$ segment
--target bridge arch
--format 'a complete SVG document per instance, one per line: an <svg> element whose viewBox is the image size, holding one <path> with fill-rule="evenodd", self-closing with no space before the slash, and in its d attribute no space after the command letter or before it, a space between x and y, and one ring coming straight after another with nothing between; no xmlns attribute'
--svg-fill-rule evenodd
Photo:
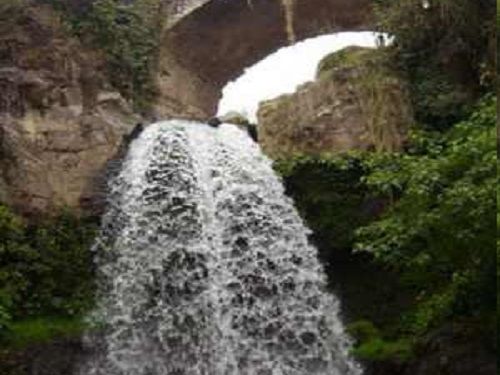
<svg viewBox="0 0 500 375"><path fill-rule="evenodd" d="M252 65L279 48L293 42L324 34L342 31L354 31L369 30L371 26L371 0L213 0L199 3L190 11L186 12L164 31L160 51L158 75L158 85L160 93L156 107L160 115L167 117L186 117L203 119L215 114L224 84L242 74L245 68Z"/></svg>

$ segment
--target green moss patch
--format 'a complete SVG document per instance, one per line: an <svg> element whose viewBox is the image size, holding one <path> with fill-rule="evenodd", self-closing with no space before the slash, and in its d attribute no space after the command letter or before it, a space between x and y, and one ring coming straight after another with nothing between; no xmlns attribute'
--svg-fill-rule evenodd
<svg viewBox="0 0 500 375"><path fill-rule="evenodd" d="M360 66L366 64L366 62L372 60L376 51L369 48L356 47L348 47L330 54L323 58L320 62L317 69L317 78L322 78L336 68L350 68Z"/></svg>
<svg viewBox="0 0 500 375"><path fill-rule="evenodd" d="M22 349L31 345L47 343L57 339L72 337L79 337L85 330L87 326L81 318L77 317L67 318L69 317L40 317L13 322L1 341L4 346L15 349Z"/></svg>

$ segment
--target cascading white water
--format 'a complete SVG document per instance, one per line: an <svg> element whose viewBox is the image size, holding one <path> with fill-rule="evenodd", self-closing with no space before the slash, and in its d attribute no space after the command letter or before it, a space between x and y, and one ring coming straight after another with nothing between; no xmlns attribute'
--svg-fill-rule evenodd
<svg viewBox="0 0 500 375"><path fill-rule="evenodd" d="M315 249L308 244L306 229L267 159L245 132L232 125L223 125L217 130L201 124L178 121L153 124L133 143L119 175L111 182L110 207L104 219L102 233L96 246L100 279L100 303L94 317L100 322L99 334L88 338L96 353L81 368L81 375L357 375L362 371L348 356L349 342L339 318L339 306L336 297L324 291L325 283Z"/></svg>

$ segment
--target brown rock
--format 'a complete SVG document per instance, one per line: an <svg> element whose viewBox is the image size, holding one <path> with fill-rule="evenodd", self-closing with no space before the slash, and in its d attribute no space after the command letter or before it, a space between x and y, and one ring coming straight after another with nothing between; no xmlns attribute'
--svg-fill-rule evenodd
<svg viewBox="0 0 500 375"><path fill-rule="evenodd" d="M87 210L94 209L101 186L97 182L108 162L118 151L124 134L128 133L137 121L128 104L118 93L111 91L101 73L103 63L97 54L84 48L75 40L69 37L60 25L58 16L53 13L49 7L26 8L10 28L5 27L0 30L0 56L5 57L0 63L0 199L24 213L47 212L56 207L65 206Z"/></svg>
<svg viewBox="0 0 500 375"><path fill-rule="evenodd" d="M403 146L405 130L412 120L407 93L403 82L393 74L386 70L382 70L373 59L373 52L356 48L347 50L350 59L340 59L339 64L330 69L321 73L316 81L301 86L296 93L261 103L258 114L259 140L265 152L273 158L289 157L298 154L310 154L335 153L353 150L396 150Z"/></svg>

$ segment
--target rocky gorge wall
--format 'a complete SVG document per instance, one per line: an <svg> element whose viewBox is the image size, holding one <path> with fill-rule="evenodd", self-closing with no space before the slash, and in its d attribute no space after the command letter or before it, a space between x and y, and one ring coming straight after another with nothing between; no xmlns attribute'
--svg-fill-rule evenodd
<svg viewBox="0 0 500 375"><path fill-rule="evenodd" d="M325 58L320 64L316 81L304 84L294 93L261 103L258 113L259 137L264 151L273 158L286 158L298 155L315 155L346 152L353 150L397 150L402 148L407 127L412 121L411 107L404 81L388 70L380 71L382 65L376 61L377 51L355 47L350 47Z"/></svg>
<svg viewBox="0 0 500 375"><path fill-rule="evenodd" d="M107 84L103 71L101 57L94 51L86 50L74 39L67 36L58 18L49 7L38 7L13 15L14 19L0 24L0 148L1 152L0 167L1 172L0 197L19 211L28 214L46 212L55 207L67 206L92 211L97 199L96 180L119 149L123 135L129 133L138 119L122 96Z"/></svg>
<svg viewBox="0 0 500 375"><path fill-rule="evenodd" d="M117 154L124 137L142 117L132 111L132 106L109 84L102 52L86 48L69 32L58 14L50 6L36 5L11 15L4 14L0 21L0 143L2 157L0 161L0 199L25 214L48 212L55 207L65 206L89 213L98 212L102 203L102 180L108 164ZM230 1L173 0L162 2L162 33L156 66L153 72L157 93L151 118L188 118L204 120L214 115L224 85L242 73L245 69L274 50L289 43L291 30L296 40L335 31L368 29L370 24L370 0L312 0L295 0L284 7L281 0L234 0Z"/></svg>

